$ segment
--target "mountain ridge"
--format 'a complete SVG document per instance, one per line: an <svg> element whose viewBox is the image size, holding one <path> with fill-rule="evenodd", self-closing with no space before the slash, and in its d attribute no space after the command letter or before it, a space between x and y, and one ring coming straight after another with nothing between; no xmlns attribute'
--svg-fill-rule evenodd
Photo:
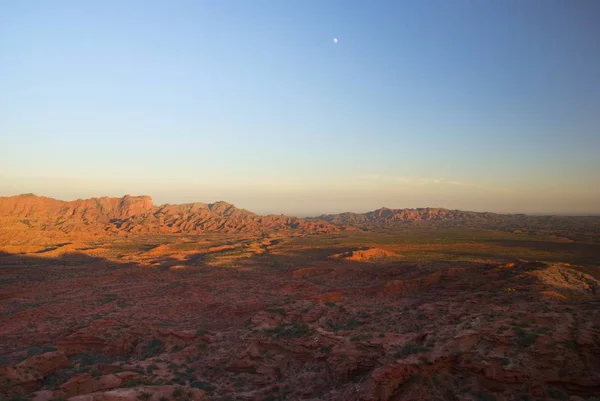
<svg viewBox="0 0 600 401"><path fill-rule="evenodd" d="M296 230L305 233L329 232L338 230L337 226L320 221L311 221L295 217L270 215L260 216L224 201L219 201L212 203L194 203L154 205L151 197L146 195L138 196L126 195L120 198L104 197L63 201L32 194L24 194L8 197L0 197L0 216L3 228L12 225L20 225L43 230L58 230L66 233L85 231L112 233L126 232L131 233L199 233L208 231L225 232L263 232Z"/></svg>
<svg viewBox="0 0 600 401"><path fill-rule="evenodd" d="M235 232L252 233L291 232L306 234L335 232L349 230L391 229L414 226L456 227L486 229L560 236L571 239L584 240L594 237L600 230L600 216L559 216L555 215L535 216L520 214L504 214L429 207L396 209L384 207L365 213L353 213L325 214L315 217L304 218L280 215L259 215L222 200L211 203L194 202L190 203L154 205L151 197L147 195L115 197L99 197L66 201L30 194L22 194L8 197L0 197L0 229L36 229L44 231L59 231L63 233L86 232L110 234L137 233L166 233L197 234L205 232Z"/></svg>

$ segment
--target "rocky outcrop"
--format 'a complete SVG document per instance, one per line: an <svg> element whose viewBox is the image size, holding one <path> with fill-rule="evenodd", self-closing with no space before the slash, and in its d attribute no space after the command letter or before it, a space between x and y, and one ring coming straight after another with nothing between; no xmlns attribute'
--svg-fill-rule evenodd
<svg viewBox="0 0 600 401"><path fill-rule="evenodd" d="M122 388L114 390L102 392L95 392L90 394L77 396L68 398L68 401L138 401L142 400L147 401L179 401L183 400L194 401L210 401L210 397L203 391L195 388L172 386L144 386L129 388Z"/></svg>
<svg viewBox="0 0 600 401"><path fill-rule="evenodd" d="M365 401L386 401L390 399L398 387L399 387L421 371L420 367L413 363L408 363L401 362L389 364L378 368L371 373L365 394L362 399Z"/></svg>
<svg viewBox="0 0 600 401"><path fill-rule="evenodd" d="M38 371L30 367L20 366L9 366L0 368L0 393L9 394L25 394L40 389L42 385L43 375Z"/></svg>
<svg viewBox="0 0 600 401"><path fill-rule="evenodd" d="M56 346L67 355L73 355L81 353L100 353L112 355L123 355L132 353L142 337L148 330L141 327L131 327L124 329L117 321L97 321L87 327L83 328L72 334L57 341Z"/></svg>
<svg viewBox="0 0 600 401"><path fill-rule="evenodd" d="M68 397L97 392L111 390L119 387L124 383L128 381L135 381L141 379L141 377L138 373L125 371L118 373L94 377L88 373L74 376L66 382L60 386L61 393Z"/></svg>
<svg viewBox="0 0 600 401"><path fill-rule="evenodd" d="M177 330L157 328L158 329L153 330L153 337L161 341L166 347L171 348L177 346L181 347L186 346L194 342L199 337L194 330Z"/></svg>
<svg viewBox="0 0 600 401"><path fill-rule="evenodd" d="M15 365L0 368L0 393L13 394L18 394L27 393L38 390L42 387L42 382L44 377L58 370L68 366L69 362L65 354L61 352L49 352L39 355L33 356Z"/></svg>
<svg viewBox="0 0 600 401"><path fill-rule="evenodd" d="M333 232L339 230L335 225L322 221L277 215L260 216L222 201L210 204L200 203L155 206L149 196L133 196L127 195L121 198L101 197L68 202L27 194L9 197L0 197L0 221L4 221L6 227L14 226L15 229L26 230L58 231L71 234L78 233L112 234L127 233L189 233L216 232L265 232L288 231L313 233L320 232Z"/></svg>
<svg viewBox="0 0 600 401"><path fill-rule="evenodd" d="M592 238L600 233L600 216L536 216L520 214L501 214L485 212L476 212L438 208L392 209L384 207L367 213L347 213L323 215L314 218L315 221L324 221L342 226L346 229L351 227L363 229L378 227L394 228L414 225L444 227L469 227L501 230L516 233L533 233L553 236L567 242L576 239L582 240Z"/></svg>
<svg viewBox="0 0 600 401"><path fill-rule="evenodd" d="M39 372L44 376L52 373L58 370L69 366L69 361L64 352L56 351L33 356L20 363L18 366L27 368L31 368Z"/></svg>
<svg viewBox="0 0 600 401"><path fill-rule="evenodd" d="M327 357L327 366L334 379L339 385L351 381L355 381L375 368L378 364L378 360L383 354L382 349L375 347L360 347L355 344L350 343L346 343L335 347Z"/></svg>
<svg viewBox="0 0 600 401"><path fill-rule="evenodd" d="M378 248L363 248L352 251L338 254L331 255L331 259L336 259L352 261L379 261L401 257L402 256L394 252Z"/></svg>

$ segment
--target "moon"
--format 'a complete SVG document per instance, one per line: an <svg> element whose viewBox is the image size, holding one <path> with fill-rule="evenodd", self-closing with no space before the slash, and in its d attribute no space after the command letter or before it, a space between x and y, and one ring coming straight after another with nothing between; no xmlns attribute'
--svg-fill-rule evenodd
<svg viewBox="0 0 600 401"><path fill-rule="evenodd" d="M333 39L333 43L336 44L337 44L339 40L337 39L339 38L335 37Z"/></svg>

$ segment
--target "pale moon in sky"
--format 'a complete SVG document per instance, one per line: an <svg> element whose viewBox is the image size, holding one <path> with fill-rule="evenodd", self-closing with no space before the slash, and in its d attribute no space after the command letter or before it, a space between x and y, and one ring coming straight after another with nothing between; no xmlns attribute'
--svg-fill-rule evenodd
<svg viewBox="0 0 600 401"><path fill-rule="evenodd" d="M333 39L333 43L337 44L338 42L338 38L336 37L334 38Z"/></svg>

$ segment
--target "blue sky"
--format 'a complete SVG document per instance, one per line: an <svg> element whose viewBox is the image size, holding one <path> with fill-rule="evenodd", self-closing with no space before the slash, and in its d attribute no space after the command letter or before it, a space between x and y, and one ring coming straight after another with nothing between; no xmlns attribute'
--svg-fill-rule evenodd
<svg viewBox="0 0 600 401"><path fill-rule="evenodd" d="M0 196L28 192L65 199L105 195L150 194L156 203L225 200L256 212L304 215L349 211L363 212L380 207L443 207L504 212L557 213L600 213L600 12L600 3L594 0L558 1L355 1L11 1L0 1Z"/></svg>

